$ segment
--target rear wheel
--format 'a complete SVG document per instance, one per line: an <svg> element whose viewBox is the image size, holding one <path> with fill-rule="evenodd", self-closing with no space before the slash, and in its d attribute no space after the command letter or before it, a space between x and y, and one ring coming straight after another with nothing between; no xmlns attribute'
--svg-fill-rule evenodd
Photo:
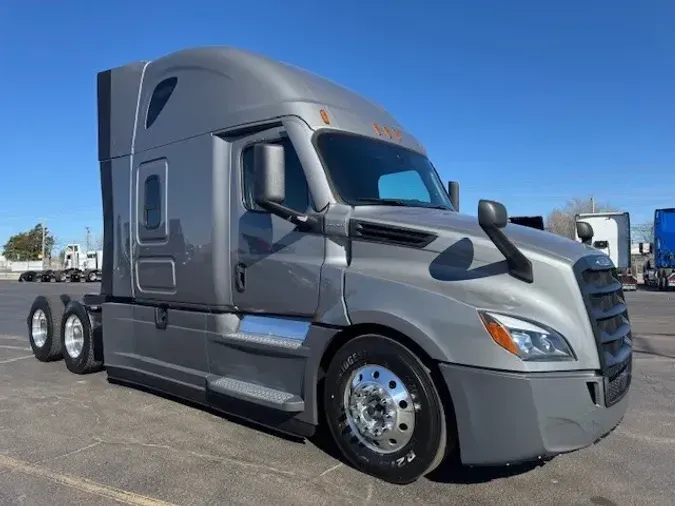
<svg viewBox="0 0 675 506"><path fill-rule="evenodd" d="M324 395L327 423L338 447L350 463L359 470L389 482L401 484L409 483L430 472L439 465L446 453L448 434L442 401L427 368L408 348L387 337L372 334L358 337L347 342L336 354L329 366L325 380Z"/></svg>
<svg viewBox="0 0 675 506"><path fill-rule="evenodd" d="M37 296L31 307L27 321L28 325L29 340L33 353L38 360L45 362L57 360L62 357L61 322L61 318L64 310L64 304L59 297L51 297Z"/></svg>
<svg viewBox="0 0 675 506"><path fill-rule="evenodd" d="M86 307L78 301L71 301L66 307L62 320L63 354L68 370L76 374L87 374L101 370L102 362L98 360L96 351L99 344L97 340L98 333L94 332Z"/></svg>

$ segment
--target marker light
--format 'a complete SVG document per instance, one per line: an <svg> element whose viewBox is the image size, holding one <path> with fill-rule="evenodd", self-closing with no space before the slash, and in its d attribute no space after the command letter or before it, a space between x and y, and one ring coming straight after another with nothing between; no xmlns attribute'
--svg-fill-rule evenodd
<svg viewBox="0 0 675 506"><path fill-rule="evenodd" d="M479 312L480 317L488 333L497 344L511 353L526 361L545 361L574 360L575 358L569 345L561 335L554 331L514 317L493 313Z"/></svg>
<svg viewBox="0 0 675 506"><path fill-rule="evenodd" d="M373 128L376 133L381 136L382 134L382 132L378 124L377 123L373 123Z"/></svg>
<svg viewBox="0 0 675 506"><path fill-rule="evenodd" d="M320 112L321 117L323 121L326 125L329 125L330 124L330 120L327 112L325 109L321 109Z"/></svg>

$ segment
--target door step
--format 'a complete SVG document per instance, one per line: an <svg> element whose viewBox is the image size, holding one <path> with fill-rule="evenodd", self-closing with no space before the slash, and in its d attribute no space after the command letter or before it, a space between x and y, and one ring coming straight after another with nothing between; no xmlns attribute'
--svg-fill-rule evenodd
<svg viewBox="0 0 675 506"><path fill-rule="evenodd" d="M299 340L283 337L271 335L255 334L240 332L227 334L224 337L233 341L238 341L243 343L247 343L280 348L291 350L297 350L302 346L303 342Z"/></svg>
<svg viewBox="0 0 675 506"><path fill-rule="evenodd" d="M207 379L207 390L214 393L246 401L285 412L294 413L298 413L304 411L304 401L299 396L283 391L227 377L214 377L211 379Z"/></svg>

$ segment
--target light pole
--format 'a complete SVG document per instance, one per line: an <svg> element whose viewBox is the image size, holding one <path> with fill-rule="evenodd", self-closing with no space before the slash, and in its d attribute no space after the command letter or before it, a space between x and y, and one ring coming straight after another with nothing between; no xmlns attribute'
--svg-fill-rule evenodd
<svg viewBox="0 0 675 506"><path fill-rule="evenodd" d="M42 224L41 230L42 234L41 256L42 260L42 270L45 270L45 241L46 237L45 230L45 222L44 217L41 222Z"/></svg>

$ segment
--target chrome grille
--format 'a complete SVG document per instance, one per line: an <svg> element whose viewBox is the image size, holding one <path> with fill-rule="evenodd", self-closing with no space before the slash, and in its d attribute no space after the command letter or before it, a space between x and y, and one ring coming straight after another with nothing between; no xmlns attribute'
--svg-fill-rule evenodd
<svg viewBox="0 0 675 506"><path fill-rule="evenodd" d="M617 269L596 265L596 255L582 258L575 266L575 272L592 326L600 359L604 383L605 404L609 406L619 401L630 388L632 369L632 335L629 314Z"/></svg>

